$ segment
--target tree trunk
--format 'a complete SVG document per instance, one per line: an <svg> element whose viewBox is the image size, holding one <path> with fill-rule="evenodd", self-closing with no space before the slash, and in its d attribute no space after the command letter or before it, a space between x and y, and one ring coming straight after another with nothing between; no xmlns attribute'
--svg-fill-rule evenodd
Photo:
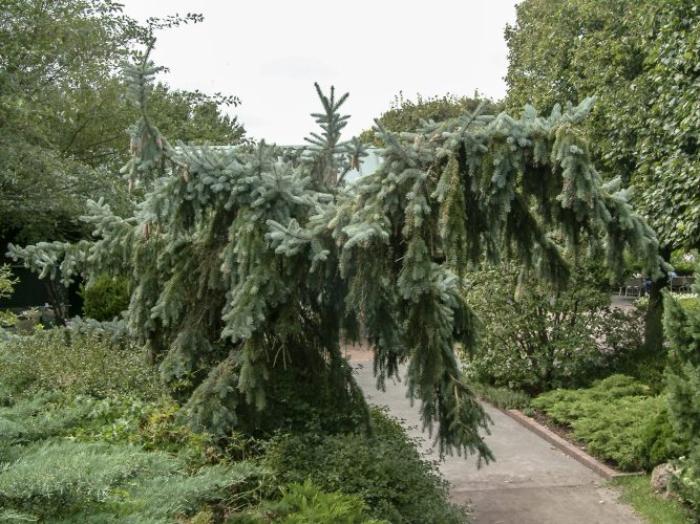
<svg viewBox="0 0 700 524"><path fill-rule="evenodd" d="M644 348L643 348L645 357L653 359L663 359L663 343L664 339L663 334L663 299L662 292L669 284L668 276L664 273L662 277L652 282L649 292L649 302L645 318ZM660 254L666 262L670 261L671 249L667 247L660 249Z"/></svg>
<svg viewBox="0 0 700 524"><path fill-rule="evenodd" d="M57 326L61 326L65 325L68 317L68 313L65 307L65 298L62 285L50 278L45 280L50 302L55 316L55 323Z"/></svg>

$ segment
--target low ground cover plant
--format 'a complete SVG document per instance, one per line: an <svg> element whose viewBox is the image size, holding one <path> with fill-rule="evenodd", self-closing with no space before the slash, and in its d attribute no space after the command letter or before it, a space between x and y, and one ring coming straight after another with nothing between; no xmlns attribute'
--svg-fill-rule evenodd
<svg viewBox="0 0 700 524"><path fill-rule="evenodd" d="M371 518L366 505L359 496L348 495L339 491L328 493L321 490L311 480L306 480L303 484L292 483L283 489L283 495L281 499L272 503L267 503L253 511L232 516L227 520L227 524L262 524L274 521L289 524L329 523L346 524L389 524L389 521Z"/></svg>
<svg viewBox="0 0 700 524"><path fill-rule="evenodd" d="M654 395L648 386L631 377L617 374L597 382L591 388L578 390L560 389L545 393L532 400L532 407L543 412L555 423L570 428L574 437L585 444L589 452L600 459L613 463L622 470L633 471L650 468L677 456L683 451L668 418L666 398L662 395Z"/></svg>

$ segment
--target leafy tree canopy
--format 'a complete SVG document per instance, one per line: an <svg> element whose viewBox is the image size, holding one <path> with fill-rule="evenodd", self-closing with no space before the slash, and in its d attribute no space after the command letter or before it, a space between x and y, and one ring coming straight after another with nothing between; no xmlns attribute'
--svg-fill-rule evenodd
<svg viewBox="0 0 700 524"><path fill-rule="evenodd" d="M116 211L129 213L131 204L124 185L113 173L126 160L125 131L138 114L126 101L126 87L118 72L125 61L134 55L136 46L148 42L152 30L200 20L197 14L151 21L144 27L124 14L121 5L110 0L7 0L0 14L0 214L3 218L0 233L6 239L36 240L78 237L84 235L84 226L75 218L85 212L85 196L106 199ZM192 142L237 142L244 132L235 120L221 113L222 105L238 103L234 97L173 90L159 84L153 91L151 99L157 124L170 133Z"/></svg>
<svg viewBox="0 0 700 524"><path fill-rule="evenodd" d="M696 189L700 183L700 85L697 81L700 49L700 5L694 0L614 0L603 2L595 0L568 0L557 2L526 0L518 5L516 24L507 28L506 35L510 53L508 106L513 109L529 102L546 111L558 103L575 102L593 94L596 98L594 113L584 126L596 159L607 176L619 176L635 189L635 203L657 232L664 248L695 247L700 241L700 203Z"/></svg>
<svg viewBox="0 0 700 524"><path fill-rule="evenodd" d="M502 104L482 97L477 90L473 97L459 97L449 93L443 96L425 97L418 94L415 101L404 97L402 92L396 96L389 109L377 119L378 124L384 129L392 132L415 131L423 127L424 123L428 121L439 122L458 117L466 113L471 113L481 106L481 113L491 115L499 113L502 108ZM382 145L380 136L375 129L370 129L363 132L359 138L364 142L378 146Z"/></svg>

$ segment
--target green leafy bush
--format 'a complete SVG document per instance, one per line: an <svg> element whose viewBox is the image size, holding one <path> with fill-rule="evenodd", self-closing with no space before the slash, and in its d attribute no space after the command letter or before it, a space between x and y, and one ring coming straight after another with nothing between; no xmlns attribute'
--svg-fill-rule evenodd
<svg viewBox="0 0 700 524"><path fill-rule="evenodd" d="M70 433L71 437L81 441L90 441L131 444L147 450L165 451L179 456L185 460L190 468L196 468L209 464L254 459L262 453L263 442L244 434L232 433L224 437L215 437L210 434L194 431L183 417L179 405L167 397L146 401L127 395L92 401L89 417Z"/></svg>
<svg viewBox="0 0 700 524"><path fill-rule="evenodd" d="M655 416L649 419L643 427L641 437L641 443L639 451L640 458L643 466L646 470L650 470L655 466L665 462L672 458L679 457L685 454L686 444L676 431L670 419L667 397L664 397L664 400Z"/></svg>
<svg viewBox="0 0 700 524"><path fill-rule="evenodd" d="M284 524L306 524L317 523L352 524L388 524L388 522L372 519L368 516L365 505L361 498L344 494L340 492L326 493L322 491L308 479L303 484L293 483L282 488L283 496L278 502L265 504L255 512L241 515L235 515L228 519L227 524L261 524L274 522Z"/></svg>
<svg viewBox="0 0 700 524"><path fill-rule="evenodd" d="M38 332L30 336L15 337L0 347L0 382L7 390L20 391L27 389L35 390L58 390L74 394L88 394L100 397L113 393L118 394L125 391L136 392L149 396L159 395L161 391L157 375L151 366L147 365L144 352L131 346L123 347L114 344L108 337L56 328Z"/></svg>
<svg viewBox="0 0 700 524"><path fill-rule="evenodd" d="M576 268L567 289L555 296L549 288L534 281L519 284L518 269L509 263L493 268L469 273L470 287L465 297L482 322L480 343L474 352L464 355L466 373L475 382L522 391L533 395L556 388L587 386L596 379L609 375L641 346L643 331L642 317L639 311L628 312L610 307L609 292L600 288L599 277L591 268Z"/></svg>
<svg viewBox="0 0 700 524"><path fill-rule="evenodd" d="M341 491L346 494L359 496L367 506L372 517L396 523L445 524L466 522L466 517L462 509L449 505L446 482L439 475L436 465L423 459L412 441L408 438L400 425L381 411L374 410L372 416L374 427L374 435L369 437L363 434L342 434L331 436L323 436L318 434L286 435L274 438L264 458L264 464L284 482L301 483L308 479L327 492Z"/></svg>
<svg viewBox="0 0 700 524"><path fill-rule="evenodd" d="M670 263L678 274L685 275L692 274L694 273L698 263L698 254L697 250L689 250L679 249L672 252L670 260Z"/></svg>
<svg viewBox="0 0 700 524"><path fill-rule="evenodd" d="M83 301L83 316L100 321L109 321L121 315L128 307L130 299L129 284L128 279L120 276L113 276L102 274L81 289L81 294Z"/></svg>
<svg viewBox="0 0 700 524"><path fill-rule="evenodd" d="M678 472L672 481L672 489L675 493L679 494L681 498L689 504L696 515L700 515L700 451L696 446L689 456L682 457L675 463L678 467Z"/></svg>
<svg viewBox="0 0 700 524"><path fill-rule="evenodd" d="M685 312L687 314L695 314L700 313L700 299L695 295L672 295L673 297L678 303Z"/></svg>
<svg viewBox="0 0 700 524"><path fill-rule="evenodd" d="M589 452L603 460L612 462L624 470L648 469L678 455L679 449L675 435L666 415L666 399L662 396L652 396L650 387L630 377L622 375L614 375L596 383L590 389L572 390L556 390L540 395L531 402L533 407L546 413L555 423L569 427L577 439L584 442Z"/></svg>

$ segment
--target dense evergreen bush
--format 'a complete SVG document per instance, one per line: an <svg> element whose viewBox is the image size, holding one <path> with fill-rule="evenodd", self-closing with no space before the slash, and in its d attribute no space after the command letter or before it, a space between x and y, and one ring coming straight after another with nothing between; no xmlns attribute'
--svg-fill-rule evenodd
<svg viewBox="0 0 700 524"><path fill-rule="evenodd" d="M98 399L55 392L48 394L33 394L0 408L0 508L0 522L95 523L114 521L129 523L171 523L179 516L187 516L212 503L227 505L235 498L237 504L250 505L259 502L258 494L267 476L262 469L248 461L231 462L222 454L212 454L211 449L215 443L206 436L189 433L189 429L171 419L167 407L155 402L129 398ZM165 413L166 422L162 421L158 413ZM270 485L264 492L273 492Z"/></svg>
<svg viewBox="0 0 700 524"><path fill-rule="evenodd" d="M664 401L654 416L646 419L642 428L640 445L639 450L639 456L642 466L649 471L656 465L666 462L670 459L682 456L685 453L686 445L676 432L674 427L671 421L667 404L667 399L664 397Z"/></svg>
<svg viewBox="0 0 700 524"><path fill-rule="evenodd" d="M654 466L677 456L682 450L666 415L666 399L662 396L654 396L650 387L630 377L622 375L612 375L587 389L573 390L558 389L541 395L532 401L533 407L544 412L556 423L569 427L575 438L585 443L588 451L602 460L611 461L621 469L628 470L650 469Z"/></svg>
<svg viewBox="0 0 700 524"><path fill-rule="evenodd" d="M681 249L673 251L671 255L670 261L676 273L682 275L689 275L694 273L696 269L698 261L698 253L696 249L690 250Z"/></svg>
<svg viewBox="0 0 700 524"><path fill-rule="evenodd" d="M83 316L100 321L109 321L119 317L128 307L130 298L128 279L120 276L111 276L103 273L81 289L81 295L83 299Z"/></svg>
<svg viewBox="0 0 700 524"><path fill-rule="evenodd" d="M466 372L475 382L536 394L560 387L579 387L589 385L593 380L607 376L629 359L633 359L642 342L643 328L641 314L611 308L609 292L600 288L598 274L588 268L577 267L566 290L556 293L532 280L521 281L518 268L510 264L503 264L496 267L473 272L466 275L471 285L465 297L481 321L480 343L473 352L465 352Z"/></svg>

